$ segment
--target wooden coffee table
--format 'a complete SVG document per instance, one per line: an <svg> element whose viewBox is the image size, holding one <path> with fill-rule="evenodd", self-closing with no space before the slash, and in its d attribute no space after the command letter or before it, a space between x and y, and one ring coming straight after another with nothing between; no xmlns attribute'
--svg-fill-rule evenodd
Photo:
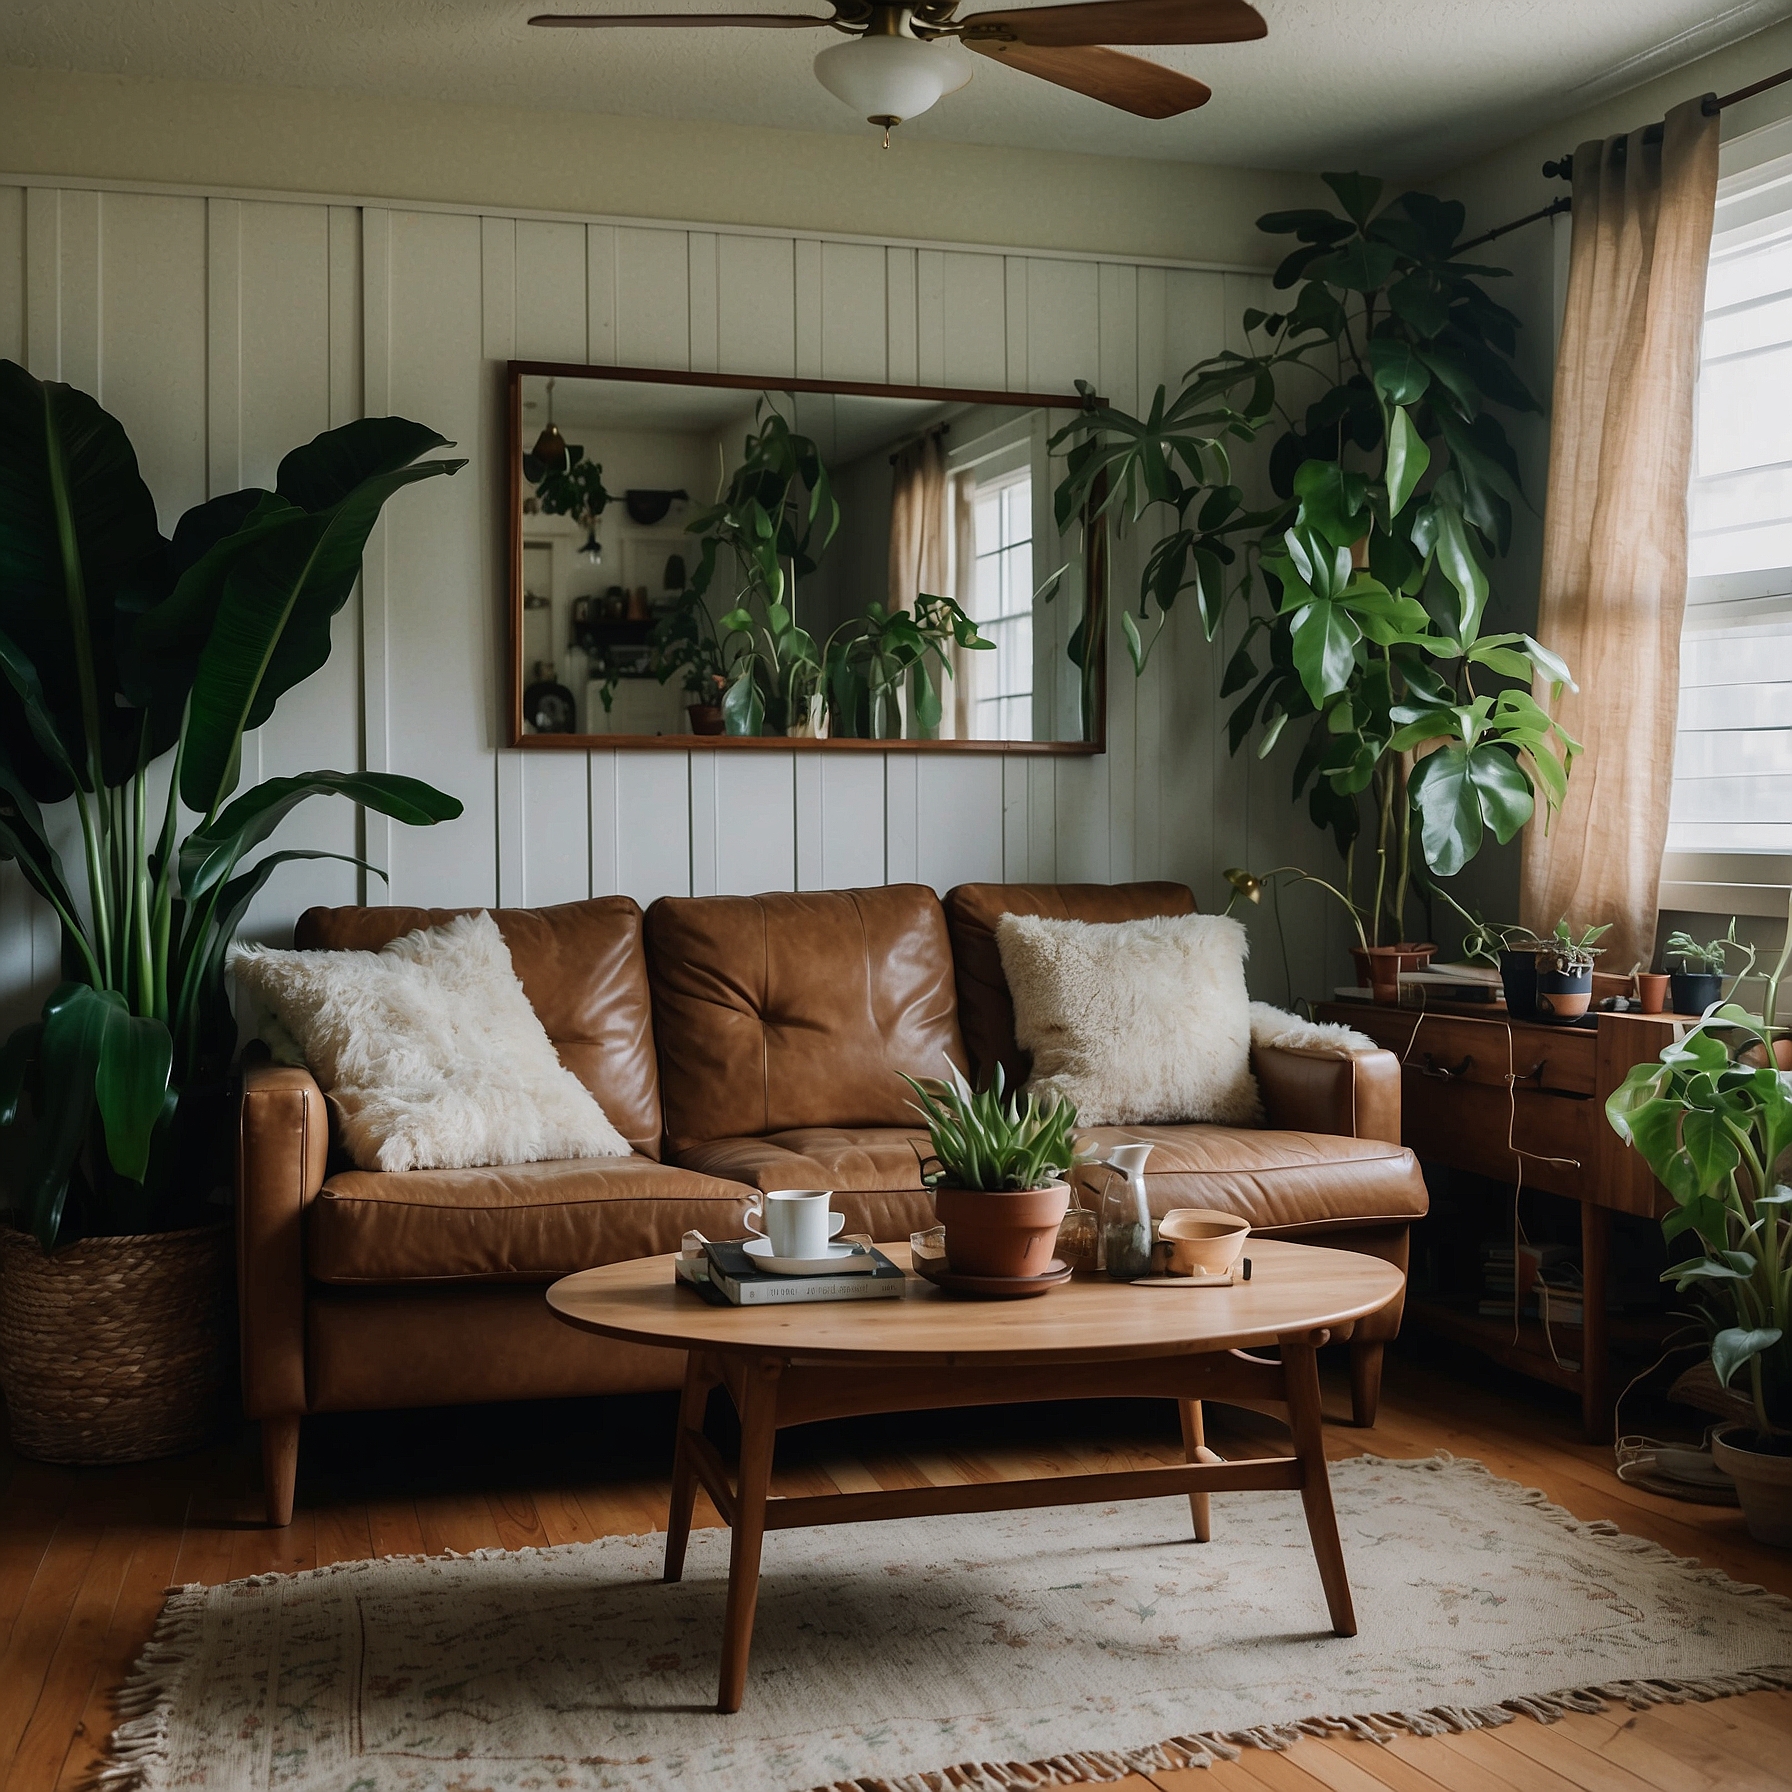
<svg viewBox="0 0 1792 1792"><path fill-rule="evenodd" d="M626 1341L687 1350L667 1532L665 1579L681 1577L699 1482L733 1532L717 1710L736 1712L742 1703L766 1529L1188 1494L1196 1539L1209 1540L1211 1494L1260 1489L1299 1489L1333 1629L1346 1637L1357 1629L1324 1460L1316 1353L1331 1329L1377 1310L1400 1292L1396 1268L1373 1256L1269 1240L1252 1240L1253 1279L1230 1288L1139 1289L1103 1281L1076 1280L1042 1297L1016 1302L959 1301L912 1277L902 1299L723 1308L675 1285L670 1255L611 1265L563 1278L546 1293L555 1315L577 1328ZM1179 1401L1187 1465L942 1487L768 1499L776 1430L830 1418L969 1405L1114 1396L1161 1396ZM1227 1462L1204 1446L1201 1402L1206 1398L1286 1412L1294 1443L1292 1455ZM709 1391L725 1386L740 1416L741 1447L734 1476L702 1431ZM907 1246L887 1245L886 1254L907 1268ZM1250 1353L1277 1345L1279 1361Z"/></svg>

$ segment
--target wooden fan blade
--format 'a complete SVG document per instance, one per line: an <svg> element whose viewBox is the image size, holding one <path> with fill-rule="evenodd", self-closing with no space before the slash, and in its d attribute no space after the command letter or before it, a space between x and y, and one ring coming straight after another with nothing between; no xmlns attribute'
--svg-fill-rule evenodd
<svg viewBox="0 0 1792 1792"><path fill-rule="evenodd" d="M724 13L690 14L608 15L534 15L527 21L531 26L561 28L607 28L620 27L677 28L696 27L809 28L831 25L834 19L808 15Z"/></svg>
<svg viewBox="0 0 1792 1792"><path fill-rule="evenodd" d="M1136 44L1198 44L1246 41L1265 37L1268 28L1260 14L1245 0L1087 0L1083 3L976 14L962 21L967 41L988 33L1036 46Z"/></svg>
<svg viewBox="0 0 1792 1792"><path fill-rule="evenodd" d="M1011 67L1138 116L1157 119L1171 117L1203 105L1211 98L1211 89L1199 81L1153 62L1095 46L1041 46L991 40L966 39L964 47Z"/></svg>

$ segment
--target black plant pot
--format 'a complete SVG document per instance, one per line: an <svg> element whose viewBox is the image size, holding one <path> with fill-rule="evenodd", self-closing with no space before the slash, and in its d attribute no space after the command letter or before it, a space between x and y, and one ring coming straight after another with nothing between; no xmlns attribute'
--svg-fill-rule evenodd
<svg viewBox="0 0 1792 1792"><path fill-rule="evenodd" d="M1498 956L1508 1015L1511 1019L1528 1021L1536 1018L1537 965L1534 951L1502 950Z"/></svg>
<svg viewBox="0 0 1792 1792"><path fill-rule="evenodd" d="M1591 1003L1592 971L1567 972L1539 967L1536 972L1536 1002L1539 1019L1557 1023L1572 1023L1587 1013Z"/></svg>
<svg viewBox="0 0 1792 1792"><path fill-rule="evenodd" d="M1673 972L1670 977L1670 993L1673 1012L1680 1014L1701 1014L1720 998L1722 981L1719 974L1707 972L1681 972Z"/></svg>

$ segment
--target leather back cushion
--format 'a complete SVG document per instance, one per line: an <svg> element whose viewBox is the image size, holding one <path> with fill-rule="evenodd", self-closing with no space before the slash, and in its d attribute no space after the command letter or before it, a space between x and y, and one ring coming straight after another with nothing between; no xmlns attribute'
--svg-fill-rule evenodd
<svg viewBox="0 0 1792 1792"><path fill-rule="evenodd" d="M510 951L514 970L561 1060L596 1098L610 1121L634 1150L659 1158L662 1122L651 1007L642 942L642 910L630 897L613 896L537 909L491 909ZM301 949L353 949L373 951L415 929L443 924L466 910L383 907L314 908L303 913L295 927L294 944Z"/></svg>
<svg viewBox="0 0 1792 1792"><path fill-rule="evenodd" d="M939 898L923 886L739 897L661 898L647 910L646 933L669 1147L673 1154L710 1139L757 1136L803 1127L906 1126L914 1121L898 1071L917 1076L943 1075L947 1056L963 1064L949 940Z"/></svg>
<svg viewBox="0 0 1792 1792"><path fill-rule="evenodd" d="M955 961L960 1020L974 1081L981 1087L1001 1062L1009 1087L1019 1087L1031 1072L1030 1057L1016 1044L1013 1008L995 938L996 923L1006 913L1109 923L1196 912L1194 896L1187 886L1171 882L1133 882L1117 884L969 884L956 887L945 897L945 910Z"/></svg>

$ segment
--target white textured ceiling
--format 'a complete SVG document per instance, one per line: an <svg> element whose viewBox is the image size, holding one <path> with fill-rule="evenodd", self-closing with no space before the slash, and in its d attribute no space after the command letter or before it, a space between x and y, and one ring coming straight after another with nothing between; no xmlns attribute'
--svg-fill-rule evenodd
<svg viewBox="0 0 1792 1792"><path fill-rule="evenodd" d="M974 80L901 133L936 140L1278 168L1364 167L1402 175L1449 166L1746 35L1787 14L1789 0L1519 0L1255 0L1270 25L1265 41L1139 51L1205 79L1216 92L1208 107L1162 123L1139 120L976 57ZM524 21L555 0L7 0L0 7L0 63L166 78L343 90L463 102L719 121L819 132L868 131L812 78L813 53L840 38L827 31L543 31ZM715 0L608 0L615 11L717 9ZM742 0L742 10L821 11L807 0ZM602 9L606 0L564 0L564 11ZM964 11L987 10L1005 0L965 0Z"/></svg>

